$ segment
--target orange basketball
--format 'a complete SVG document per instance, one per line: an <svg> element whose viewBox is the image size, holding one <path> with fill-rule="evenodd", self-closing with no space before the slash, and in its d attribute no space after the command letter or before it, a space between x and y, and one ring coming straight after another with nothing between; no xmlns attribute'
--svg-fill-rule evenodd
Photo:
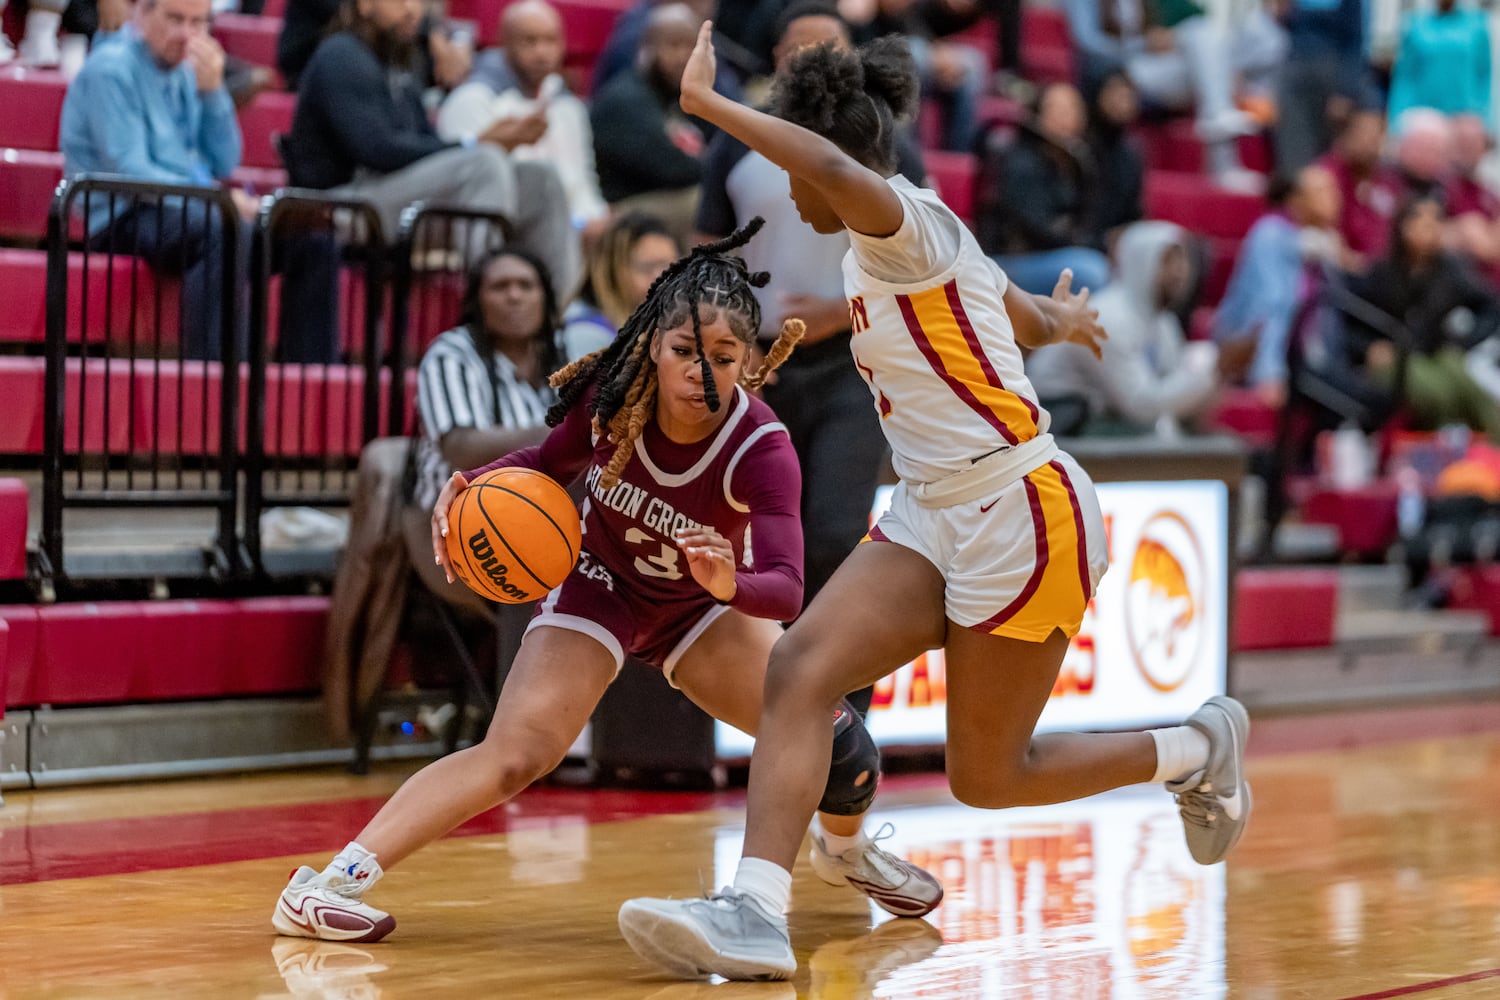
<svg viewBox="0 0 1500 1000"><path fill-rule="evenodd" d="M561 583L577 562L581 541L580 514L565 490L552 478L530 469L509 466L482 475L459 494L448 513L447 551L456 575L476 593L499 603L516 604L537 600Z"/></svg>

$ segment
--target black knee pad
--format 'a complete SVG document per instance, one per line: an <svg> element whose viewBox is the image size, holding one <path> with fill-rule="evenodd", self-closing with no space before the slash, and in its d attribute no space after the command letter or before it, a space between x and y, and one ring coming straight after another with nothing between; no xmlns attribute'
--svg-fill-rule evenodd
<svg viewBox="0 0 1500 1000"><path fill-rule="evenodd" d="M822 812L833 815L854 816L867 811L875 795L879 779L880 759L879 750L853 707L845 700L840 703L834 725L832 760L824 793L818 808Z"/></svg>

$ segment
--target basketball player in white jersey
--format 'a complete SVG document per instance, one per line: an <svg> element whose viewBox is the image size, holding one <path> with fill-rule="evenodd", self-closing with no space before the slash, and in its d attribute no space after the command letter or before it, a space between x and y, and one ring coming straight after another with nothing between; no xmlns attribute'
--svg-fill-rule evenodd
<svg viewBox="0 0 1500 1000"><path fill-rule="evenodd" d="M1098 350L1104 331L1065 271L1049 300L1015 289L938 196L894 175L895 124L913 108L918 86L904 41L887 37L857 52L822 46L799 54L778 81L769 116L711 93L715 62L709 25L704 25L682 83L682 108L720 127L787 171L799 215L818 232L848 231L852 245L843 267L853 329L851 349L871 388L901 481L887 513L773 650L751 773L745 850L733 886L706 900L636 899L621 906L620 929L633 949L678 976L783 979L797 968L784 920L793 864L820 793L831 743L824 718L844 693L875 681L927 649L942 647L947 661L947 773L956 798L982 809L1055 803L1145 781L1162 781L1177 796L1192 856L1204 865L1220 862L1242 833L1252 805L1242 766L1249 717L1232 698L1212 698L1183 725L1144 733L1032 735L1070 644L1107 563L1104 526L1090 479L1047 433L1049 422L1024 374L1020 348L1071 340Z"/></svg>

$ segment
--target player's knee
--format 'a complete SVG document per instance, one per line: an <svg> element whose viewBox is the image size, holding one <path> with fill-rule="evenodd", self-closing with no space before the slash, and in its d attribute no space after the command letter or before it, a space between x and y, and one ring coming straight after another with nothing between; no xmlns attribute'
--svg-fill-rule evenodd
<svg viewBox="0 0 1500 1000"><path fill-rule="evenodd" d="M875 795L879 779L880 757L878 748L851 705L846 700L840 704L834 723L834 735L831 764L819 811L830 815L852 816L861 815L869 809Z"/></svg>
<svg viewBox="0 0 1500 1000"><path fill-rule="evenodd" d="M555 741L542 736L531 738L512 733L505 746L495 748L489 755L489 777L493 785L493 797L498 803L518 794L535 781L549 773L560 763L566 754L567 746L558 748Z"/></svg>
<svg viewBox="0 0 1500 1000"><path fill-rule="evenodd" d="M816 640L809 640L794 630L789 631L776 642L769 659L764 690L767 708L773 708L780 702L792 702L799 705L833 705L844 693L827 672L821 669Z"/></svg>
<svg viewBox="0 0 1500 1000"><path fill-rule="evenodd" d="M992 758L970 760L949 751L946 767L951 793L962 803L971 807L986 809L1002 809L1031 804L1027 789L1028 782L1022 766L1012 767Z"/></svg>

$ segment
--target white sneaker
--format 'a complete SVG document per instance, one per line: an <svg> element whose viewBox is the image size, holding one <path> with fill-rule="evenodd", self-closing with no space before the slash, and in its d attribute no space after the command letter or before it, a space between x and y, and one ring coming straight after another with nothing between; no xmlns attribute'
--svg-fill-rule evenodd
<svg viewBox="0 0 1500 1000"><path fill-rule="evenodd" d="M12 62L16 59L16 51L6 36L0 35L0 64L6 64ZM0 10L4 10L1 6Z"/></svg>
<svg viewBox="0 0 1500 1000"><path fill-rule="evenodd" d="M282 935L334 941L372 943L380 940L395 929L395 920L388 914L361 902L355 885L349 880L319 872L303 865L293 873L289 883L280 895L272 920L274 928Z"/></svg>
<svg viewBox="0 0 1500 1000"><path fill-rule="evenodd" d="M867 843L835 856L826 847L820 833L812 833L811 865L820 879L831 885L852 885L889 913L902 917L922 917L941 904L944 893L941 883L925 870L880 848L877 842L894 834L894 827L887 822Z"/></svg>
<svg viewBox="0 0 1500 1000"><path fill-rule="evenodd" d="M1206 767L1178 781L1165 782L1167 790L1175 795L1184 825L1186 840L1191 854L1198 863L1208 865L1220 862L1241 837L1249 821L1253 805L1250 786L1244 775L1244 757L1250 726L1249 714L1237 700L1224 696L1214 696L1204 703L1185 723L1203 733L1209 741L1209 758Z"/></svg>
<svg viewBox="0 0 1500 1000"><path fill-rule="evenodd" d="M636 953L681 979L701 979L713 973L732 980L785 980L797 969L784 916L767 914L752 898L728 886L711 898L678 900L643 898L628 900L621 906L617 923L626 942Z"/></svg>

